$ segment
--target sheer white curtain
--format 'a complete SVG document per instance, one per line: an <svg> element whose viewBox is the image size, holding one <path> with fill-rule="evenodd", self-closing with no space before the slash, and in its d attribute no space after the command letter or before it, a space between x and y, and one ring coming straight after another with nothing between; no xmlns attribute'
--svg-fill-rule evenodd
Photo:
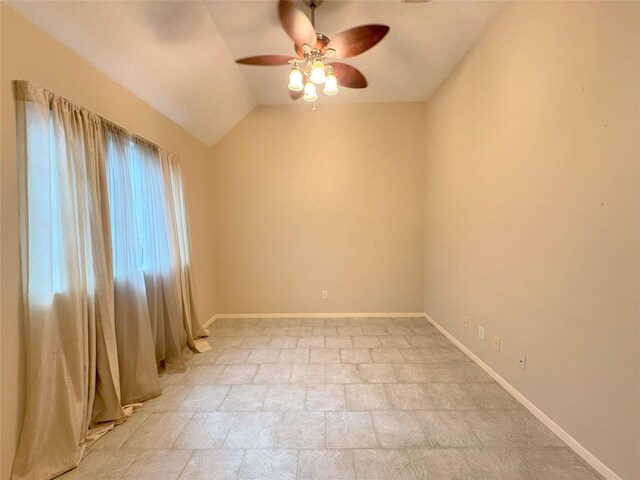
<svg viewBox="0 0 640 480"><path fill-rule="evenodd" d="M205 340L194 338L205 334L193 312L188 229L178 159L127 132L96 115L28 82L16 82L21 239L21 252L26 358L26 395L25 416L12 479L50 479L78 465L87 444L131 414L133 404L159 395L158 367L170 372L183 370L193 351L210 349Z"/></svg>
<svg viewBox="0 0 640 480"><path fill-rule="evenodd" d="M25 417L13 472L14 479L49 479L77 466L89 437L89 428L100 422L118 421L125 417L120 400L119 375L113 306L113 288L107 189L103 158L103 138L99 118L86 111L29 84L19 82L16 86L18 114L18 159L20 190L20 230L26 363L26 394Z"/></svg>
<svg viewBox="0 0 640 480"><path fill-rule="evenodd" d="M106 141L107 167L111 230L111 243L113 251L115 321L118 347L118 357L120 368L120 382L123 402L128 403L138 402L159 395L161 391L157 376L155 351L146 291L142 251L139 207L136 202L136 194L132 180L133 141L109 128L105 132Z"/></svg>

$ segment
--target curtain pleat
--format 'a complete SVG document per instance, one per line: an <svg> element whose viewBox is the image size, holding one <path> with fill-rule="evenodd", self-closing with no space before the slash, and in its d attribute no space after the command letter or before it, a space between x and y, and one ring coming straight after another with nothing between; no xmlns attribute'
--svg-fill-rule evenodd
<svg viewBox="0 0 640 480"><path fill-rule="evenodd" d="M157 371L160 366L169 372L182 371L193 352L211 348L201 337L208 333L199 325L193 307L193 290L190 273L188 224L178 159L133 136L96 115L28 82L16 82L22 291L26 357L26 392L25 415L11 479L50 479L77 466L87 445L132 414L132 405L161 394Z"/></svg>

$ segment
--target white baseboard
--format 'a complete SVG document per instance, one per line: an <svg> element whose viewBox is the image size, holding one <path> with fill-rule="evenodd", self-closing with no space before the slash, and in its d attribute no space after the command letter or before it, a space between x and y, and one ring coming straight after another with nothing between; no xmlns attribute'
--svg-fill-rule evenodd
<svg viewBox="0 0 640 480"><path fill-rule="evenodd" d="M425 318L424 312L382 312L346 313L325 313L245 313L223 314L216 314L204 323L202 327L206 328L212 324L216 319L231 318L243 318L248 319L263 318L267 319L272 318L346 318L361 318L365 317L374 318L391 318L414 317Z"/></svg>
<svg viewBox="0 0 640 480"><path fill-rule="evenodd" d="M604 477L608 480L622 480L620 477L569 434L558 425L515 388L484 362L436 321L425 313L423 316L470 358L503 387L518 401L528 410L571 448L575 452Z"/></svg>

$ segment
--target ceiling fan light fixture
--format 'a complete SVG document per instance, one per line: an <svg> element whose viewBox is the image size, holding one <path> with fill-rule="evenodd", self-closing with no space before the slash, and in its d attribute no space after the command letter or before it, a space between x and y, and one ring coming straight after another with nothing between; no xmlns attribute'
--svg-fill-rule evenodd
<svg viewBox="0 0 640 480"><path fill-rule="evenodd" d="M288 88L292 91L302 91L304 88L304 79L302 71L297 67L293 67L291 71L290 71Z"/></svg>
<svg viewBox="0 0 640 480"><path fill-rule="evenodd" d="M321 59L315 59L312 64L312 69L310 79L313 83L317 84L321 84L325 82L325 66Z"/></svg>
<svg viewBox="0 0 640 480"><path fill-rule="evenodd" d="M304 93L303 100L307 101L308 102L312 102L317 101L318 97L315 84L311 81L307 81L304 87Z"/></svg>
<svg viewBox="0 0 640 480"><path fill-rule="evenodd" d="M339 92L338 88L337 79L333 71L329 71L326 77L323 92L324 94L330 96L335 95Z"/></svg>

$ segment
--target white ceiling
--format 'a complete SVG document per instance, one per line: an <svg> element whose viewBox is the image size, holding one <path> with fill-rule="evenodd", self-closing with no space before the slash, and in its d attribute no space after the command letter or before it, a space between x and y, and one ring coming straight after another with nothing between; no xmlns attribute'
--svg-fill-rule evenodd
<svg viewBox="0 0 640 480"><path fill-rule="evenodd" d="M277 17L275 0L255 1L151 1L8 1L10 6L65 45L208 145L212 145L258 104L286 104L291 102L287 92L288 67L258 67L236 65L233 58L265 54L292 54L292 43L281 28ZM358 67L368 79L369 87L363 90L342 89L336 97L321 97L320 103L349 103L425 101L431 95L477 40L504 2L478 1L434 1L426 3L405 3L398 0L376 1L326 1L316 12L316 30L331 37L348 28L365 23L382 23L391 26L390 34L378 45L360 56L344 61ZM301 1L299 6L308 13Z"/></svg>

